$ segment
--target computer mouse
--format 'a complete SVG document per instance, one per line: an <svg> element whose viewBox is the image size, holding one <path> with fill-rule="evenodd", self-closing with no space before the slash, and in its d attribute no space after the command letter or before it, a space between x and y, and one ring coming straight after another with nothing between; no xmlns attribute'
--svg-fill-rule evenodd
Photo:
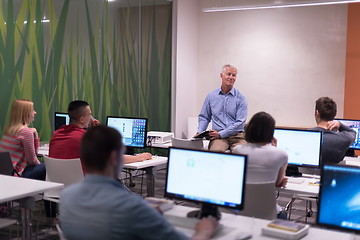
<svg viewBox="0 0 360 240"><path fill-rule="evenodd" d="M241 233L237 233L235 236L234 240L242 240L251 239L252 237L253 236L249 233L243 232L239 232Z"/></svg>

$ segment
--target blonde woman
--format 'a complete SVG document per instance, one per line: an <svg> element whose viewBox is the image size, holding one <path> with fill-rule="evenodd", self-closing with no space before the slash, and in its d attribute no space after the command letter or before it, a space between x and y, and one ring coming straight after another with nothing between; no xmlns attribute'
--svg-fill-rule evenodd
<svg viewBox="0 0 360 240"><path fill-rule="evenodd" d="M0 152L9 152L11 156L14 169L21 177L36 179L41 180L45 180L45 168L44 164L39 162L36 155L39 147L39 139L38 134L35 128L29 128L29 124L34 121L36 113L34 109L33 102L25 99L17 99L12 103L8 125L4 128L4 134L0 142Z"/></svg>

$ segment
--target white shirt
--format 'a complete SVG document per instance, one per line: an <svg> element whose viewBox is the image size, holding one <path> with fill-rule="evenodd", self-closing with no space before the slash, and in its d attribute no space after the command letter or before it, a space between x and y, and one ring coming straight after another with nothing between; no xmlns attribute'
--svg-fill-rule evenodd
<svg viewBox="0 0 360 240"><path fill-rule="evenodd" d="M250 143L242 145L238 145L234 148L233 153L243 154L248 155L247 174L247 182L276 182L280 169L288 163L288 157L287 153L283 150L276 147L269 145L261 145L253 143Z"/></svg>

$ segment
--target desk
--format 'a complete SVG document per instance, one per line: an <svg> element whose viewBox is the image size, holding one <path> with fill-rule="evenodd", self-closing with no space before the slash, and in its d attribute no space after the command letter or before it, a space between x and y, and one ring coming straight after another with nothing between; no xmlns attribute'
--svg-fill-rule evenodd
<svg viewBox="0 0 360 240"><path fill-rule="evenodd" d="M293 195L290 201L286 204L285 209L285 211L288 212L288 215L290 219L292 205L296 199L300 198L302 199L311 201L312 200L317 199L319 192L320 185L318 184L314 184L315 182L319 182L320 180L320 176L314 175L303 174L303 176L301 177L294 177L293 179L297 181L301 180L303 182L299 183L291 182L291 178L290 176L288 182L285 187L286 188L278 188L279 193L289 193ZM312 212L311 208L311 204L309 212Z"/></svg>
<svg viewBox="0 0 360 240"><path fill-rule="evenodd" d="M146 145L149 147L160 148L167 148L172 147L172 142L170 141L171 142L163 143L151 143L150 145ZM202 148L205 150L207 150L210 142L209 140L202 140L203 142L204 147Z"/></svg>
<svg viewBox="0 0 360 240"><path fill-rule="evenodd" d="M339 163L341 163L345 165L356 166L360 166L360 158L358 157L346 157L348 156L344 157L343 161Z"/></svg>
<svg viewBox="0 0 360 240"><path fill-rule="evenodd" d="M241 232L245 232L253 234L251 239L258 240L274 240L275 238L265 236L261 235L261 228L269 223L271 221L261 219L248 217L226 213L222 213L222 218L219 222L225 227L211 239L231 240L235 239L236 235ZM312 227L309 229L309 233L301 240L313 240L326 239L330 240L345 239L351 239L352 235L348 233L339 232L339 231L328 230ZM188 212L194 210L194 208L187 207L181 206L174 206L174 208L164 213L165 217L178 216L185 217ZM186 235L190 236L195 232L192 230L181 228L176 228L180 231L184 232Z"/></svg>
<svg viewBox="0 0 360 240"><path fill-rule="evenodd" d="M43 147L39 147L37 155L39 156L48 155L49 155L49 146L41 146Z"/></svg>
<svg viewBox="0 0 360 240"><path fill-rule="evenodd" d="M285 188L279 188L277 189L281 192L286 192L296 194L305 194L313 196L317 196L319 192L319 185L317 184L318 185L310 184L315 182L316 181L320 181L320 177L315 175L311 175L303 174L303 177L296 177L295 179L303 180L303 182L301 183L294 183L288 182Z"/></svg>
<svg viewBox="0 0 360 240"><path fill-rule="evenodd" d="M10 176L0 175L0 181L1 185L0 190L0 202L6 202L14 200L20 199L20 205L22 209L22 229L23 227L22 235L22 239L31 239L31 210L34 206L34 195L41 193L48 190L54 190L63 188L63 184L29 179Z"/></svg>
<svg viewBox="0 0 360 240"><path fill-rule="evenodd" d="M123 168L133 170L144 170L146 174L147 190L148 197L154 197L155 185L155 177L157 169L159 166L167 163L168 159L167 157L166 157L157 156L152 159L140 162L136 162L127 164L124 164Z"/></svg>

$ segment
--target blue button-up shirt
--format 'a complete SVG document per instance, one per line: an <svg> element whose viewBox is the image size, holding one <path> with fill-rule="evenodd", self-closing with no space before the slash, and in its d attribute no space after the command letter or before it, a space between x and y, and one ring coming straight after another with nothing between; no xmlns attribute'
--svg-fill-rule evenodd
<svg viewBox="0 0 360 240"><path fill-rule="evenodd" d="M198 133L206 130L211 120L212 122L212 128L220 133L221 138L226 138L230 136L233 136L242 131L244 131L245 122L246 122L248 108L246 100L244 96L237 89L233 88L226 94L224 94L220 87L208 94L203 105L200 113L198 117Z"/></svg>

